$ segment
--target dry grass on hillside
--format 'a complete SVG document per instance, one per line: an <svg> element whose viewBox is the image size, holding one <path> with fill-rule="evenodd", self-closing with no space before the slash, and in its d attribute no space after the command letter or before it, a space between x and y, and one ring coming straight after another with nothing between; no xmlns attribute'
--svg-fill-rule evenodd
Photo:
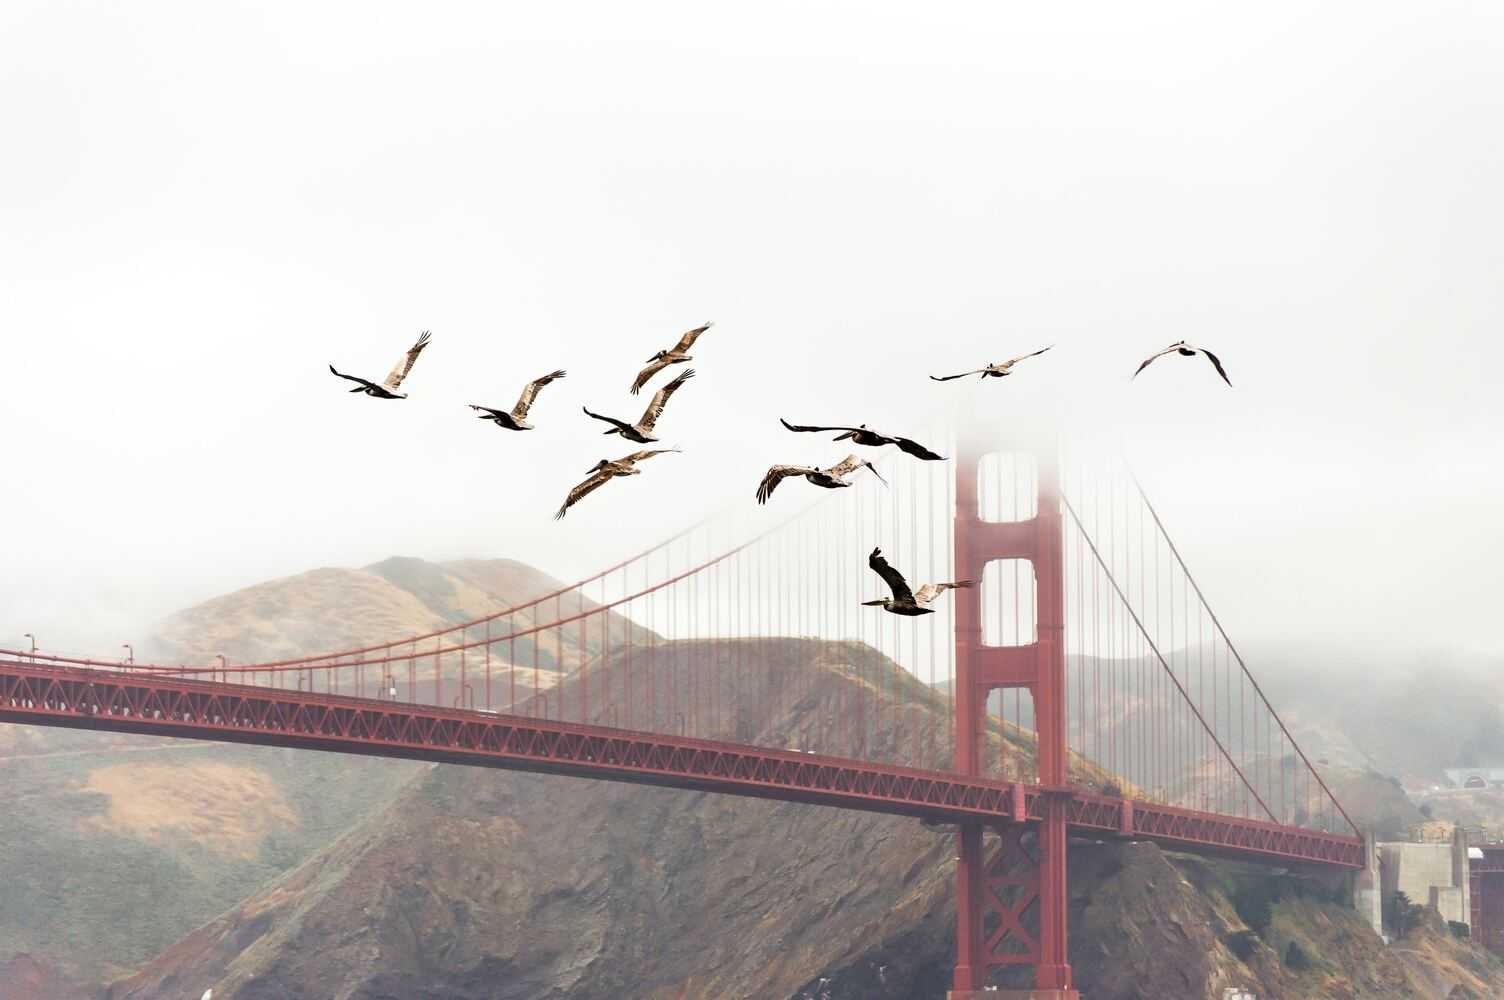
<svg viewBox="0 0 1504 1000"><path fill-rule="evenodd" d="M108 811L79 821L81 828L115 833L153 842L175 835L187 837L226 857L254 858L266 836L276 831L297 828L301 821L272 777L257 769L212 761L198 761L186 764L127 763L91 770L83 790L109 796Z"/></svg>

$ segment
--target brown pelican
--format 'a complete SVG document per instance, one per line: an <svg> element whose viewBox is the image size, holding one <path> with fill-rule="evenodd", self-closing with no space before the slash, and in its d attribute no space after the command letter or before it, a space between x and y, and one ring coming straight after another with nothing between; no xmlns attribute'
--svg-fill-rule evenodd
<svg viewBox="0 0 1504 1000"><path fill-rule="evenodd" d="M947 590L973 587L974 581L966 581L924 584L917 592L912 592L904 577L885 560L879 547L874 549L869 556L868 565L889 585L894 597L864 602L862 606L879 606L890 613L905 616L915 616L933 613L935 609L927 607L934 599Z"/></svg>
<svg viewBox="0 0 1504 1000"><path fill-rule="evenodd" d="M858 427L832 426L808 426L794 425L780 418L780 422L790 431L801 432L844 431L833 440L839 441L851 439L857 445L878 447L890 444L896 444L902 452L927 461L944 460L944 456L935 453L909 438L887 435L868 429L864 423Z"/></svg>
<svg viewBox="0 0 1504 1000"><path fill-rule="evenodd" d="M408 396L396 391L411 370L418 356L429 343L430 335L429 331L423 331L417 341L398 362L380 385L371 382L359 377L340 373L330 364L330 371L338 377L359 383L358 387L348 391L354 393L362 392L372 397L384 399L404 399Z"/></svg>
<svg viewBox="0 0 1504 1000"><path fill-rule="evenodd" d="M765 504L780 481L791 476L803 476L808 482L823 488L832 489L852 486L844 478L864 466L870 470L886 485L885 481L870 462L858 459L856 455L849 455L839 463L826 469L810 466L776 465L770 468L761 481L756 496L759 504Z"/></svg>
<svg viewBox="0 0 1504 1000"><path fill-rule="evenodd" d="M660 350L648 360L647 366L640 371L633 383L631 389L632 394L638 394L643 386L658 372L671 365L691 361L693 356L686 353L693 345L700 335L709 329L714 323L708 322L684 333L674 347L666 351Z"/></svg>
<svg viewBox="0 0 1504 1000"><path fill-rule="evenodd" d="M670 396L689 379L695 375L695 370L689 369L682 373L656 393L637 424L629 424L611 417L597 414L583 407L584 412L592 418L612 424L613 428L604 432L606 434L619 434L629 440L640 443L651 443L660 440L652 434L657 421L660 417Z"/></svg>
<svg viewBox="0 0 1504 1000"><path fill-rule="evenodd" d="M1177 353L1182 356L1191 357L1198 353L1204 354L1227 384L1231 387L1231 383L1220 360L1209 350L1192 346L1181 340L1158 352L1143 361L1133 374L1134 378L1156 359L1171 353Z"/></svg>
<svg viewBox="0 0 1504 1000"><path fill-rule="evenodd" d="M469 403L471 409L480 411L479 419L492 421L500 427L511 430L522 431L534 429L532 425L525 422L528 412L540 389L555 380L564 378L567 373L563 370L558 370L527 383L512 411L503 411Z"/></svg>
<svg viewBox="0 0 1504 1000"><path fill-rule="evenodd" d="M1041 354L1051 349L1054 345L1023 355L1015 357L1000 363L989 364L984 368L944 377L929 376L934 381L945 381L957 379L976 374L980 374L982 378L993 377L1001 378L1010 374L1012 367L1021 361Z"/></svg>
<svg viewBox="0 0 1504 1000"><path fill-rule="evenodd" d="M614 460L603 459L592 468L586 479L572 489L555 515L555 519L563 519L569 507L613 478L640 474L641 470L634 467L636 463L660 454L680 450L676 449L645 450L636 452L622 458Z"/></svg>

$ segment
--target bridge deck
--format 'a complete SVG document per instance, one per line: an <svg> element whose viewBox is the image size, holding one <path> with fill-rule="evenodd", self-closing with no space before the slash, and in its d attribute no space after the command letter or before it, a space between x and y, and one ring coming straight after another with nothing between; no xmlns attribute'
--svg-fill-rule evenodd
<svg viewBox="0 0 1504 1000"><path fill-rule="evenodd" d="M1071 827L1083 835L1110 835L1155 841L1177 850L1348 868L1362 868L1364 847L1359 838L1112 797L827 756L467 710L191 680L140 673L37 665L0 659L0 722L102 730L464 764L683 788L916 817L940 824L981 817L999 823L1037 821L1046 795L1067 797Z"/></svg>

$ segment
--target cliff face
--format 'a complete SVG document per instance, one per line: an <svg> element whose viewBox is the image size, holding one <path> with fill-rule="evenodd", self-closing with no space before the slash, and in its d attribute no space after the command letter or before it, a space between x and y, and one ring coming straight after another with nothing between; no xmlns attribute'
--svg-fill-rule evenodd
<svg viewBox="0 0 1504 1000"><path fill-rule="evenodd" d="M0 816L0 989L42 990L38 983L102 982L128 972L201 923L232 906L327 845L398 792L419 768L410 763L57 729L0 726L0 771L9 804ZM186 610L162 623L154 640L137 648L142 657L205 664L222 651L233 662L309 654L391 636L419 633L494 611L559 588L558 581L512 561L469 561L441 564L393 558L363 570L325 569L263 583ZM600 650L580 648L569 634L548 648L539 678L548 686L560 676L547 668L577 665ZM519 697L531 693L534 672L518 672Z"/></svg>

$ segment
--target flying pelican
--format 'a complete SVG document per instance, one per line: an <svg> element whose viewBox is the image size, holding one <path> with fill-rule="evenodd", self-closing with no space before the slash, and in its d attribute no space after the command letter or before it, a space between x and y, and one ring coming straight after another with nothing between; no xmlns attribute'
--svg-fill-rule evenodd
<svg viewBox="0 0 1504 1000"><path fill-rule="evenodd" d="M809 482L817 486L828 489L842 488L852 486L844 478L864 466L870 470L886 485L885 481L870 462L858 459L856 455L849 455L839 463L826 469L810 466L776 465L770 468L763 478L756 493L758 503L765 504L780 481L791 476L802 476Z"/></svg>
<svg viewBox="0 0 1504 1000"><path fill-rule="evenodd" d="M656 455L679 450L674 449L647 450L639 451L619 459L613 460L603 459L591 469L586 479L572 489L555 515L555 519L563 519L569 507L613 478L642 474L641 470L634 467L637 462L643 461Z"/></svg>
<svg viewBox="0 0 1504 1000"><path fill-rule="evenodd" d="M993 377L1001 378L1010 374L1012 367L1021 361L1041 354L1051 349L1054 345L1027 354L1015 357L1001 363L989 364L984 368L944 377L929 376L934 381L945 381L957 379L976 374L980 374L982 378Z"/></svg>
<svg viewBox="0 0 1504 1000"><path fill-rule="evenodd" d="M1133 374L1134 378L1152 362L1161 357L1171 353L1177 353L1182 356L1190 357L1198 353L1204 354L1227 384L1231 387L1231 383L1220 360L1209 350L1192 346L1181 340L1158 352L1143 361Z"/></svg>
<svg viewBox="0 0 1504 1000"><path fill-rule="evenodd" d="M833 440L839 441L849 439L859 445L878 447L890 444L896 444L902 452L927 461L944 460L944 456L935 453L909 438L887 435L868 429L864 423L858 427L830 426L808 426L794 425L780 418L780 422L790 431L801 432L844 431Z"/></svg>
<svg viewBox="0 0 1504 1000"><path fill-rule="evenodd" d="M612 424L613 428L603 432L607 434L619 434L629 440L640 443L651 443L660 440L652 434L657 421L661 416L667 401L678 388L695 375L694 369L688 369L667 384L656 393L637 424L629 424L611 417L597 414L583 407L585 413L592 418Z"/></svg>
<svg viewBox="0 0 1504 1000"><path fill-rule="evenodd" d="M684 333L674 347L666 351L660 350L648 360L647 366L640 371L633 383L631 389L632 394L638 394L642 387L658 372L671 365L691 361L693 356L686 353L693 345L700 335L709 329L714 323L708 322Z"/></svg>
<svg viewBox="0 0 1504 1000"><path fill-rule="evenodd" d="M564 378L567 373L563 370L558 370L527 383L512 411L503 411L473 404L469 404L473 410L481 411L479 418L492 421L498 426L509 430L522 431L534 429L532 425L525 422L528 412L540 389L555 380Z"/></svg>
<svg viewBox="0 0 1504 1000"><path fill-rule="evenodd" d="M331 363L330 371L338 377L359 383L358 387L349 391L353 393L362 392L372 397L384 399L404 399L408 396L396 391L411 370L418 356L429 343L430 335L429 331L423 331L416 342L396 364L380 385L358 377L338 372Z"/></svg>
<svg viewBox="0 0 1504 1000"><path fill-rule="evenodd" d="M880 575L893 592L893 597L864 602L862 606L879 606L890 613L905 616L915 616L934 613L934 609L926 606L941 594L952 589L973 587L974 581L966 581L924 584L917 592L912 591L902 574L891 566L882 555L879 546L869 555L868 566Z"/></svg>

